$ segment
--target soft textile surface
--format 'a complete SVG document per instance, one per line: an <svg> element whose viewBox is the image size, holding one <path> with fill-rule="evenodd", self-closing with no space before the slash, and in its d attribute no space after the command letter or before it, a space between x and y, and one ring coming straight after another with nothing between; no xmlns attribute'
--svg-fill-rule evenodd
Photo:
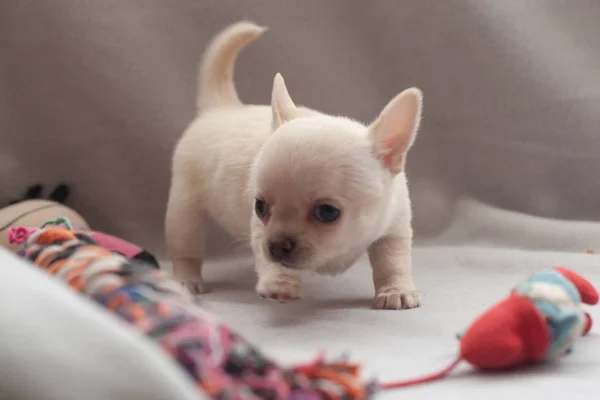
<svg viewBox="0 0 600 400"><path fill-rule="evenodd" d="M204 399L175 363L152 342L96 305L51 279L47 275L17 258L5 250L0 249L0 264L2 271L0 282L0 320L2 344L0 350L0 400L108 400L129 400L134 399L163 400L169 398L185 400L199 400Z"/></svg>
<svg viewBox="0 0 600 400"><path fill-rule="evenodd" d="M306 360L322 349L334 357L348 350L354 359L363 361L367 375L389 380L413 377L436 371L452 361L457 354L458 343L455 336L481 312L504 297L515 285L542 268L558 265L567 266L580 273L596 285L600 285L600 256L585 253L585 239L600 235L600 226L573 222L550 222L496 211L474 203L463 205L469 210L460 221L464 233L446 237L447 245L425 246L416 249L414 263L416 282L424 294L423 308L406 311L369 311L373 289L367 260L363 259L346 274L336 278L314 277L306 282L304 299L296 303L279 304L260 299L252 290L255 281L250 262L239 261L206 266L206 277L214 292L202 296L202 301L211 310L221 314L226 320L278 359L292 361ZM600 387L597 377L600 372L600 307L591 307L591 316L597 323L590 335L577 342L573 354L553 364L506 374L466 374L471 369L463 365L455 376L431 385L401 390L382 395L380 399L448 399L485 398L499 399L516 398L539 398L562 399L575 394L576 399L596 396ZM490 223L498 224L498 246L493 247L483 239ZM511 238L517 231L536 251L527 250L527 246ZM468 235L475 245L454 245ZM552 252L552 243L556 243L564 252ZM565 238L562 243L556 230ZM512 244L513 249L499 247Z"/></svg>
<svg viewBox="0 0 600 400"><path fill-rule="evenodd" d="M211 36L226 24L245 17L270 26L272 30L241 56L236 75L242 99L266 103L275 71L281 71L296 102L368 121L399 91L415 84L425 92L424 126L408 161L418 238L415 265L416 280L427 297L422 309L395 313L368 311L371 283L364 261L341 279L317 280L307 286L307 295L316 299L285 305L269 305L253 296L251 267L234 264L231 268L207 268L209 280L217 280L215 292L206 296L207 304L283 360L306 359L319 349L352 350L372 371L389 378L427 372L449 361L455 348L454 333L531 271L560 263L578 270L600 285L600 258L585 254L586 248L600 250L599 172L600 116L600 3L595 0L562 1L546 0L428 0L416 1L352 0L258 1L136 0L73 1L3 0L0 5L0 201L21 193L27 185L40 182L53 186L62 181L74 186L69 204L83 214L94 228L120 235L160 255L162 248L162 228L172 146L194 113L196 62ZM480 376L450 380L439 385L402 392L402 398L461 398L472 395L565 398L567 392L582 397L598 394L600 366L597 333L583 340L572 356L549 369L506 376ZM217 236L209 248L213 254L233 248Z"/></svg>

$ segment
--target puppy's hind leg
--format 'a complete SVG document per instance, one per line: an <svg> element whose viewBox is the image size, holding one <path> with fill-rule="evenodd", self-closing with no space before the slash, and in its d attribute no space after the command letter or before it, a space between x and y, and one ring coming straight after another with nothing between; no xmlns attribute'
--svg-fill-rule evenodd
<svg viewBox="0 0 600 400"><path fill-rule="evenodd" d="M193 294L202 294L206 290L202 274L202 269L204 258L206 228L206 217L201 205L197 198L181 183L174 180L169 197L165 222L167 247L173 263L173 270L174 278L179 281Z"/></svg>

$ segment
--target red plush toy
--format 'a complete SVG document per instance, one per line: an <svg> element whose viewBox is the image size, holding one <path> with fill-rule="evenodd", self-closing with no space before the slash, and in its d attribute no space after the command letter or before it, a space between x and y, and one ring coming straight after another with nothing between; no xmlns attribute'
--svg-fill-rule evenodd
<svg viewBox="0 0 600 400"><path fill-rule="evenodd" d="M577 338L588 333L592 324L591 316L582 310L582 304L595 305L599 299L598 293L591 283L573 271L560 267L539 271L514 289L508 297L495 305L482 315L459 337L461 341L459 356L450 366L435 374L416 379L389 383L382 385L383 390L415 385L436 380L445 376L463 360L480 369L504 369L517 367L533 363L553 360L571 352L572 347Z"/></svg>

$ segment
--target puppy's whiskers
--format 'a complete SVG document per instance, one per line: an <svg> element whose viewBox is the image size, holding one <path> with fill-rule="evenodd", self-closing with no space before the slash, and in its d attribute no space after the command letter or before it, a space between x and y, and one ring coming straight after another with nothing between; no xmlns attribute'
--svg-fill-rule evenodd
<svg viewBox="0 0 600 400"><path fill-rule="evenodd" d="M239 237L235 238L227 244L226 248L228 251L237 252L241 250L245 250L250 249L250 243L251 235L249 234L244 234Z"/></svg>

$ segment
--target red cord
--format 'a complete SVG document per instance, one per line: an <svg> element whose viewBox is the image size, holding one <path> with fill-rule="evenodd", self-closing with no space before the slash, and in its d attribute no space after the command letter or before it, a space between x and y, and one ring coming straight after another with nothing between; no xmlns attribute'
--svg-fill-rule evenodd
<svg viewBox="0 0 600 400"><path fill-rule="evenodd" d="M380 388L384 390L388 390L421 384L431 382L442 378L452 371L462 360L460 356L444 369L436 373L429 375L423 377L400 381L398 381L381 384Z"/></svg>

